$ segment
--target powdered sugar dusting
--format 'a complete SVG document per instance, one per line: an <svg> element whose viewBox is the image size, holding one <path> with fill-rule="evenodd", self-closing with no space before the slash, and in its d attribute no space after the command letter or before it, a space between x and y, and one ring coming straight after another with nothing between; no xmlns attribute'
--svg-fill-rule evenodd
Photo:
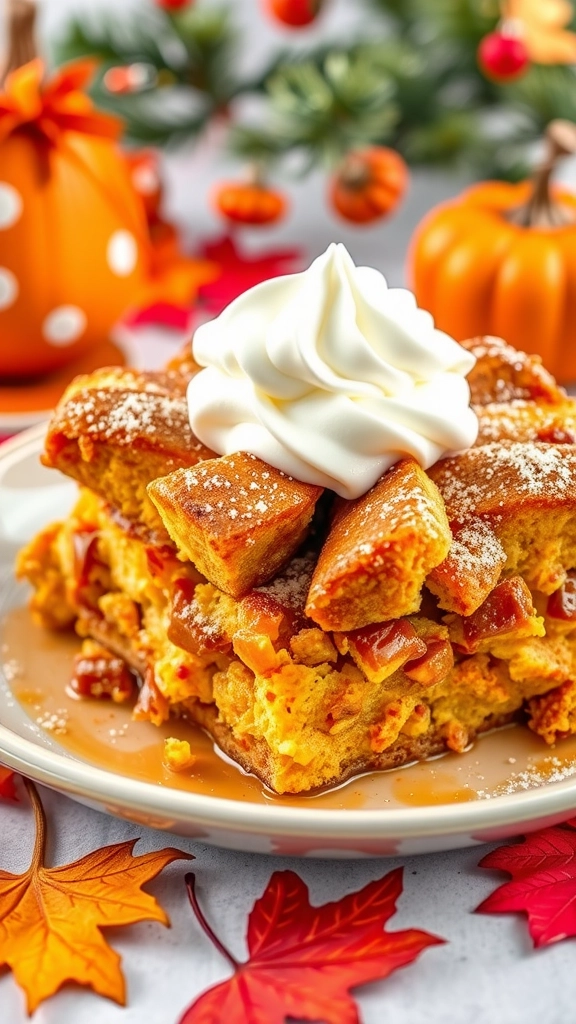
<svg viewBox="0 0 576 1024"><path fill-rule="evenodd" d="M562 405L546 405L524 400L517 399L510 402L495 402L474 408L479 420L479 433L476 446L483 445L499 440L506 440L523 442L538 441L550 441L563 438L562 443L574 443L576 439L576 403L568 398Z"/></svg>
<svg viewBox="0 0 576 1024"><path fill-rule="evenodd" d="M506 562L506 555L498 539L491 529L489 525L481 520L474 518L458 531L453 541L445 563L449 563L450 568L459 579L466 575L476 576L486 573L491 575L495 571L500 569Z"/></svg>
<svg viewBox="0 0 576 1024"><path fill-rule="evenodd" d="M313 502L318 494L306 485L296 481L277 470L272 469L250 454L240 454L207 461L178 473L177 486L173 477L167 482L158 481L157 486L164 489L168 499L176 486L188 494L199 513L210 517L210 521L214 527L225 524L237 526L259 527L272 517L285 513L287 509L293 508L299 511L303 503Z"/></svg>
<svg viewBox="0 0 576 1024"><path fill-rule="evenodd" d="M353 520L350 527L343 525L341 537L346 538L345 549L336 554L332 553L331 571L345 571L351 559L359 559L363 562L370 561L375 568L384 561L379 550L388 546L390 537L407 528L412 528L434 540L440 538L440 527L438 519L429 497L420 485L410 480L404 480L396 473L395 486L386 489L386 493L382 495L376 493L381 484L381 480L367 496L368 500L353 510ZM395 467L389 472L395 473Z"/></svg>
<svg viewBox="0 0 576 1024"><path fill-rule="evenodd" d="M263 593L273 598L281 605L297 612L303 612L305 607L309 588L316 561L316 555L312 551L303 556L294 558L278 576L267 584L263 586L255 588L256 592Z"/></svg>
<svg viewBox="0 0 576 1024"><path fill-rule="evenodd" d="M571 447L532 443L505 443L485 445L437 464L431 474L438 486L446 503L449 518L456 519L473 513L481 506L503 504L502 495L512 492L517 502L545 496L565 494L569 487L576 485L576 454Z"/></svg>
<svg viewBox="0 0 576 1024"><path fill-rule="evenodd" d="M168 430L180 435L183 443L190 435L186 402L184 397L159 394L155 390L129 391L95 389L76 394L65 406L63 412L73 429L78 429L84 434L104 440L112 440L120 444L130 444L143 435L153 437L159 429Z"/></svg>
<svg viewBox="0 0 576 1024"><path fill-rule="evenodd" d="M477 796L481 799L489 799L497 796L512 795L516 793L543 787L552 783L561 782L576 775L576 758L562 759L555 756L548 756L539 760L537 764L529 765L525 770L513 774L503 783L499 785L491 792L482 790L477 791Z"/></svg>

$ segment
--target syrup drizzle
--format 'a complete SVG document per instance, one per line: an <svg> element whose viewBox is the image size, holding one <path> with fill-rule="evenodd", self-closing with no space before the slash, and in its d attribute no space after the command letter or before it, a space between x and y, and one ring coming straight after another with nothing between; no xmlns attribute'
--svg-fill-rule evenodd
<svg viewBox="0 0 576 1024"><path fill-rule="evenodd" d="M175 719L158 728L149 723L132 721L130 707L103 700L80 699L68 686L74 657L81 643L73 634L55 634L35 627L26 608L15 608L0 623L0 666L12 693L36 728L45 730L64 751L99 768L164 787L252 803L274 803L318 809L368 809L447 804L485 798L541 785L576 774L576 736L563 741L551 752L525 728L509 727L482 738L470 751L461 755L451 754L398 770L362 775L328 791L302 796L277 796L214 747L213 741L194 724ZM197 760L191 772L172 772L163 764L163 740L169 736L188 740ZM550 768L550 752L553 756L553 772Z"/></svg>

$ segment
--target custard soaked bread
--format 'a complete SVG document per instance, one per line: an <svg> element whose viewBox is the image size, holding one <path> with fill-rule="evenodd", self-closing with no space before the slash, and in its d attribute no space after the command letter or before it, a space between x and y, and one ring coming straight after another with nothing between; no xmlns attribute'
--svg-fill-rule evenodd
<svg viewBox="0 0 576 1024"><path fill-rule="evenodd" d="M305 601L316 554L298 556L270 583L257 588L238 600L199 580L192 566L180 563L169 549L153 548L126 533L112 520L101 500L84 491L77 508L57 532L38 538L20 558L20 571L26 573L45 559L52 572L58 564L62 582L61 598L76 618L78 633L97 639L129 662L144 680L135 712L157 723L170 715L186 715L209 729L226 752L277 792L300 792L341 780L356 771L390 767L446 749L462 750L478 732L509 720L526 702L559 686L558 668L571 673L576 646L571 633L554 638L536 636L543 622L531 603L507 633L490 636L491 619L483 623L484 639L481 651L462 658L446 624L426 615L407 616L346 633L325 633L306 617ZM89 533L95 543L82 567L73 559L78 536ZM36 616L52 615L50 603L35 602Z"/></svg>
<svg viewBox="0 0 576 1024"><path fill-rule="evenodd" d="M576 448L565 442L571 429L572 403L539 364L496 341L474 340L477 363L470 376L475 407L494 430L524 402L532 424L554 414L563 442L511 442L506 436L438 461L426 474L412 458L400 460L360 499L331 501L317 486L297 483L246 455L219 458L192 437L185 411L183 373L149 376L104 371L74 385L57 410L49 430L46 460L86 485L71 516L41 532L19 556L19 570L34 586L34 617L51 628L74 627L87 641L84 664L91 688L96 664L116 677L96 689L114 699L130 699L117 663L124 658L141 680L134 713L155 722L183 715L203 725L229 755L279 793L300 792L339 782L355 772L392 767L447 750L461 751L479 733L520 716L549 743L576 729ZM206 493L199 501L193 494L218 472L235 504ZM257 488L271 481L288 491L270 503ZM235 526L232 507L259 514ZM115 658L95 656L96 640Z"/></svg>

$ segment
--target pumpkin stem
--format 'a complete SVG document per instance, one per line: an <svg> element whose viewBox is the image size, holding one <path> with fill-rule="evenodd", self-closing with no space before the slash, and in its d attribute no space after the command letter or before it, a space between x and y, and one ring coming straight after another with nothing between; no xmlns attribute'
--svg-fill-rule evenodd
<svg viewBox="0 0 576 1024"><path fill-rule="evenodd" d="M343 160L338 176L340 183L350 190L361 190L366 187L370 179L370 170L362 156L351 151Z"/></svg>
<svg viewBox="0 0 576 1024"><path fill-rule="evenodd" d="M545 137L547 146L544 160L534 175L532 193L527 203L522 207L511 212L509 218L512 222L525 227L558 227L568 223L573 223L576 218L573 211L569 210L554 199L551 190L552 176L561 158L576 153L576 124L566 120L557 119L549 123Z"/></svg>
<svg viewBox="0 0 576 1024"><path fill-rule="evenodd" d="M266 177L263 164L259 160L255 160L247 165L245 177L246 184L259 188L264 187Z"/></svg>
<svg viewBox="0 0 576 1024"><path fill-rule="evenodd" d="M35 0L7 0L7 34L8 44L6 58L0 74L0 84L3 84L9 74L36 58L38 54L35 37L35 22L37 10Z"/></svg>

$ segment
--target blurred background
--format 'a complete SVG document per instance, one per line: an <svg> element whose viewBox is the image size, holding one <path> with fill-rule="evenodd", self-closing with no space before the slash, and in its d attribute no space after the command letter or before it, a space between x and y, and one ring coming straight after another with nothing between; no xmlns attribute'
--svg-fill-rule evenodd
<svg viewBox="0 0 576 1024"><path fill-rule="evenodd" d="M474 323L461 312L456 322L424 283L439 235L419 241L422 218L444 200L457 202L467 185L496 179L504 183L498 198L483 191L484 213L538 232L571 227L567 239L576 253L575 213L563 193L551 207L552 190L575 180L575 144L565 127L576 121L576 21L570 0L233 0L37 0L4 0L2 31L8 101L0 109L0 410L5 426L25 424L46 409L72 373L111 358L108 341L138 366L162 364L199 320L217 313L233 296L260 279L304 267L334 239L345 242L356 262L379 267L392 285L410 284L444 328L455 334L498 330L485 316L486 280ZM118 171L101 149L118 145L141 211L132 210ZM12 82L35 56L45 63L31 86L34 104ZM50 74L81 60L81 76L71 75L50 94ZM451 262L470 277L480 253L450 253ZM532 202L531 174L546 165L538 208ZM560 119L565 130L544 142L547 125ZM469 236L479 239L485 226L470 215ZM34 214L18 183L27 180L34 194ZM79 160L91 184L82 198ZM104 253L108 278L99 278L98 263ZM30 283L31 267L39 272L43 287ZM112 203L118 222L107 224ZM83 112L92 102L98 118ZM80 227L90 211L89 229Z"/></svg>

